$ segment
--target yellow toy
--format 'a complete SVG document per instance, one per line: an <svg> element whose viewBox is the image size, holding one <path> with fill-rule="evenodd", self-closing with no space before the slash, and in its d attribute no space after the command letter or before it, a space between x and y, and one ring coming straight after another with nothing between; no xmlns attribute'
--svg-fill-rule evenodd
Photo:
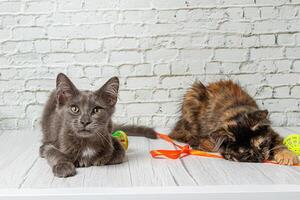
<svg viewBox="0 0 300 200"><path fill-rule="evenodd" d="M289 150L290 150L297 154L296 155L300 156L300 134L293 134L288 136L284 139L283 144L287 146Z"/></svg>
<svg viewBox="0 0 300 200"><path fill-rule="evenodd" d="M128 148L128 139L127 135L124 131L118 130L114 132L113 131L112 136L116 138L120 141L126 151Z"/></svg>

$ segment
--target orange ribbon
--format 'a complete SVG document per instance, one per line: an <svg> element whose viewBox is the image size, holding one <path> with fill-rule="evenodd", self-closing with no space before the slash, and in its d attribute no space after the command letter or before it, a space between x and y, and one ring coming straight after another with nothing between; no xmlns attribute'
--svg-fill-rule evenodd
<svg viewBox="0 0 300 200"><path fill-rule="evenodd" d="M221 156L217 155L208 153L203 151L191 149L189 145L181 146L175 143L168 135L157 133L157 136L162 139L168 142L169 142L178 148L178 150L154 150L150 151L150 155L151 154L153 158L161 158L166 157L172 159L176 159L184 157L189 155L193 155L207 157L220 158L224 158Z"/></svg>
<svg viewBox="0 0 300 200"><path fill-rule="evenodd" d="M202 157L219 158L223 158L222 156L213 154L206 152L198 150L195 150L191 149L189 145L182 146L177 144L167 135L159 133L157 133L158 138L162 139L174 145L174 146L178 148L178 150L154 150L150 151L151 156L154 158L165 158L176 159L185 157L189 155L202 156ZM273 161L266 161L263 163L277 164L279 164ZM300 164L296 164L293 166L300 166Z"/></svg>

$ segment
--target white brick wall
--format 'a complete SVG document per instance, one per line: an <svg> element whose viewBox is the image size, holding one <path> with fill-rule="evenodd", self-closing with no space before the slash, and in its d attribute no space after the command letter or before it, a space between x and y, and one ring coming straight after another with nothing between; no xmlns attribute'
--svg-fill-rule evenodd
<svg viewBox="0 0 300 200"><path fill-rule="evenodd" d="M0 130L32 128L38 126L41 111L49 93L55 87L55 77L58 72L63 72L69 75L81 89L95 89L111 76L119 76L121 80L121 90L116 119L133 123L141 123L156 126L171 126L178 116L177 109L185 90L196 78L206 83L223 78L231 78L240 82L257 100L259 104L270 110L271 118L275 125L300 126L300 0L294 0L0 0Z"/></svg>

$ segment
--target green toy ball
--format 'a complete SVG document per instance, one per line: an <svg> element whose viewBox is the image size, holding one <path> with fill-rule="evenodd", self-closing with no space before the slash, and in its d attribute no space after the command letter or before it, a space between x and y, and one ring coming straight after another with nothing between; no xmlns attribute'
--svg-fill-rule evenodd
<svg viewBox="0 0 300 200"><path fill-rule="evenodd" d="M297 154L296 155L300 156L300 134L293 134L288 136L284 139L283 144L287 146L289 150L290 150Z"/></svg>
<svg viewBox="0 0 300 200"><path fill-rule="evenodd" d="M126 151L128 148L128 139L127 135L124 131L118 130L114 132L113 131L112 136L118 139L123 146Z"/></svg>

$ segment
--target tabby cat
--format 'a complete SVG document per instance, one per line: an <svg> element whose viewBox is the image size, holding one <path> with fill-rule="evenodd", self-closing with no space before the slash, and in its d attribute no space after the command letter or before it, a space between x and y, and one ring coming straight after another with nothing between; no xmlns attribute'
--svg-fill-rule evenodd
<svg viewBox="0 0 300 200"><path fill-rule="evenodd" d="M257 105L254 99L249 96L239 85L229 80L210 83L207 87L200 82L195 82L184 96L183 102L181 110L181 115L170 135L171 138L190 144L193 148L208 151L221 153L228 160L244 162L260 162L273 159L279 164L290 165L298 163L298 157L284 146L282 142L282 138L271 128L267 110L260 110Z"/></svg>
<svg viewBox="0 0 300 200"><path fill-rule="evenodd" d="M96 91L79 91L67 76L61 73L57 75L56 87L45 106L42 118L42 128L43 134L42 145L40 148L40 156L46 158L55 176L60 177L74 176L76 172L75 167L87 167L93 165L101 165L118 164L124 161L125 152L122 146L118 140L111 136L112 132L119 129L126 131L128 135L145 136L151 138L156 138L155 131L151 128L140 126L136 126L116 125L112 123L112 116L114 112L117 101L119 85L119 81L116 76L107 81L101 88Z"/></svg>

